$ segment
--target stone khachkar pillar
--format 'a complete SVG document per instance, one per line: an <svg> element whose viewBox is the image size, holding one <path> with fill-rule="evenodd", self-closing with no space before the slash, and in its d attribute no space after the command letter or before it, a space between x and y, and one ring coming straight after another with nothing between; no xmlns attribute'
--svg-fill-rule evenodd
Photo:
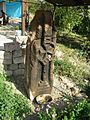
<svg viewBox="0 0 90 120"><path fill-rule="evenodd" d="M35 15L35 16L31 22L30 27L29 37L28 38L26 50L26 83L25 83L29 98L32 99L38 95L43 94L50 94L52 89L53 83L53 60L54 52L56 41L56 33L54 29L53 18L53 16L51 12L50 11L38 10Z"/></svg>

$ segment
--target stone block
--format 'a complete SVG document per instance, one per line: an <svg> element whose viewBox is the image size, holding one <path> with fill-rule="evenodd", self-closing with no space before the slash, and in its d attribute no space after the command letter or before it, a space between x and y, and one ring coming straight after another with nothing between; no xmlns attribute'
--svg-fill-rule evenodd
<svg viewBox="0 0 90 120"><path fill-rule="evenodd" d="M8 76L12 76L13 72L8 70L9 71L5 71L5 74Z"/></svg>
<svg viewBox="0 0 90 120"><path fill-rule="evenodd" d="M17 50L13 52L13 57L18 57L22 56L22 50L20 49L21 50Z"/></svg>
<svg viewBox="0 0 90 120"><path fill-rule="evenodd" d="M12 59L12 52L6 52L4 53L4 57L5 61L7 59Z"/></svg>
<svg viewBox="0 0 90 120"><path fill-rule="evenodd" d="M19 50L20 48L20 47L19 43L15 42L11 43L5 43L4 46L5 51L10 51L11 52L15 50Z"/></svg>
<svg viewBox="0 0 90 120"><path fill-rule="evenodd" d="M6 65L12 64L12 59L6 59L8 60L3 60L3 64Z"/></svg>
<svg viewBox="0 0 90 120"><path fill-rule="evenodd" d="M20 65L19 63L19 68L24 68L25 70L25 64L21 63Z"/></svg>
<svg viewBox="0 0 90 120"><path fill-rule="evenodd" d="M5 71L9 70L9 66L11 65L4 65L4 69Z"/></svg>
<svg viewBox="0 0 90 120"><path fill-rule="evenodd" d="M14 70L18 69L18 64L13 64L9 65L9 70Z"/></svg>
<svg viewBox="0 0 90 120"><path fill-rule="evenodd" d="M18 58L13 58L13 63L16 64L20 63L24 63L24 57L16 57Z"/></svg>
<svg viewBox="0 0 90 120"><path fill-rule="evenodd" d="M23 69L18 69L14 71L13 74L13 75L17 76L20 75L24 75L25 70Z"/></svg>

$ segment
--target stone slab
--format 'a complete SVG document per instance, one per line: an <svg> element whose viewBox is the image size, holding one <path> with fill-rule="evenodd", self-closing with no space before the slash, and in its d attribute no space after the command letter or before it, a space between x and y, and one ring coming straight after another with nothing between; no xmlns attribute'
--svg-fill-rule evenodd
<svg viewBox="0 0 90 120"><path fill-rule="evenodd" d="M8 60L3 60L3 64L6 65L12 64L12 59L6 59Z"/></svg>
<svg viewBox="0 0 90 120"><path fill-rule="evenodd" d="M18 57L22 56L22 50L20 49L21 50L17 50L13 52L13 57Z"/></svg>
<svg viewBox="0 0 90 120"><path fill-rule="evenodd" d="M24 75L25 70L23 69L18 69L14 71L13 74L13 75L17 75L15 76L20 75Z"/></svg>
<svg viewBox="0 0 90 120"><path fill-rule="evenodd" d="M12 42L14 43L5 43L4 46L5 51L8 51L13 52L11 51L19 50L20 49L20 45L16 42Z"/></svg>
<svg viewBox="0 0 90 120"><path fill-rule="evenodd" d="M16 57L18 58L13 58L13 63L16 64L20 63L24 63L24 58L22 57Z"/></svg>
<svg viewBox="0 0 90 120"><path fill-rule="evenodd" d="M9 70L17 70L18 68L18 64L13 64L9 65Z"/></svg>

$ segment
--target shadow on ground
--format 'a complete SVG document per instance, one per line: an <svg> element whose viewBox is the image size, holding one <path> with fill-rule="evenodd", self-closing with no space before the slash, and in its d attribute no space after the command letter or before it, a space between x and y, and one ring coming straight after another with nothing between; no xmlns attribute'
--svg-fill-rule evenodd
<svg viewBox="0 0 90 120"><path fill-rule="evenodd" d="M59 36L57 39L57 43L60 43L68 47L69 48L78 49L82 49L81 42L77 40L77 41L71 38L67 38L66 36Z"/></svg>

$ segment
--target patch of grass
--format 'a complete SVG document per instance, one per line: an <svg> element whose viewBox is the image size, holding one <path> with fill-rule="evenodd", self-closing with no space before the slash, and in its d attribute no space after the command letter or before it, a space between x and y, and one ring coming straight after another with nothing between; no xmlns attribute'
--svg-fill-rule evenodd
<svg viewBox="0 0 90 120"><path fill-rule="evenodd" d="M40 111L38 114L38 116L39 120L90 120L90 102L87 101L87 100L83 100L77 103L74 103L74 105L71 105L66 108L63 110L58 109L54 108L49 109L47 114L47 111L45 114L45 111Z"/></svg>
<svg viewBox="0 0 90 120"><path fill-rule="evenodd" d="M86 61L86 56L87 56L86 52L85 52L82 50L74 48L68 47L60 43L57 43L56 50L57 51L62 51L64 55L63 59L61 61L59 58L55 57L54 63L55 69L54 68L54 73L57 74L69 77L70 78L75 82L77 82L75 83L81 86L81 87L85 86L85 84L84 80L87 79L87 81L90 77L90 67L88 63Z"/></svg>
<svg viewBox="0 0 90 120"><path fill-rule="evenodd" d="M54 68L55 74L58 74L62 76L68 76L66 77L72 78L72 80L78 84L80 84L84 85L84 80L87 76L90 77L89 72L88 70L88 72L84 70L87 69L81 66L76 65L78 66L76 66L72 64L72 63L67 60L61 60L63 61L57 60L55 60L54 64L55 66L55 70Z"/></svg>
<svg viewBox="0 0 90 120"><path fill-rule="evenodd" d="M8 85L4 83L5 79L5 76L1 74L0 75L0 120L23 120L26 116L27 115L31 113L30 105L28 103L27 99L24 97L20 95L15 94L12 92L12 88Z"/></svg>

